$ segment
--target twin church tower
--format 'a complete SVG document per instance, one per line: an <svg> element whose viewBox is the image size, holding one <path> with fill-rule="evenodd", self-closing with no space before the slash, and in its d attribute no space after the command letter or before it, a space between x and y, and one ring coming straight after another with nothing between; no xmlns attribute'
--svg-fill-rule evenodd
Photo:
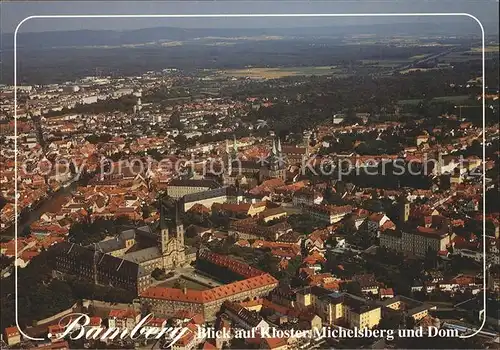
<svg viewBox="0 0 500 350"><path fill-rule="evenodd" d="M224 176L225 178L232 177L239 175L252 176L258 176L259 182L263 181L270 178L278 178L284 181L286 180L286 169L287 161L282 149L280 138L273 138L271 151L269 155L260 159L257 161L245 161L238 158L238 145L235 137L234 136L232 147L228 146L230 142L226 141L226 148L224 156L225 171Z"/></svg>

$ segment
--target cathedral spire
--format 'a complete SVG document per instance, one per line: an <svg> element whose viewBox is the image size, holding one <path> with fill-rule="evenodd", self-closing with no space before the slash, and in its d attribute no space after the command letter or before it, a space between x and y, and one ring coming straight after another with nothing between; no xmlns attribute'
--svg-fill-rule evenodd
<svg viewBox="0 0 500 350"><path fill-rule="evenodd" d="M175 205L175 222L177 226L181 221L180 218L180 212L179 208L180 206L180 202L176 202Z"/></svg>
<svg viewBox="0 0 500 350"><path fill-rule="evenodd" d="M235 154L236 154L238 150L237 146L237 142L236 137L237 136L233 135L233 150Z"/></svg>
<svg viewBox="0 0 500 350"><path fill-rule="evenodd" d="M164 202L164 197L160 198L160 229L165 229L167 228L166 219L166 205Z"/></svg>

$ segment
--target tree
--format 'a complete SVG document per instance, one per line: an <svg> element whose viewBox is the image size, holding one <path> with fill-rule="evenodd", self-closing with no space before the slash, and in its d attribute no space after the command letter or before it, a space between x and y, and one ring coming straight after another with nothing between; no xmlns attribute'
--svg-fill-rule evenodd
<svg viewBox="0 0 500 350"><path fill-rule="evenodd" d="M29 225L28 225L24 227L21 234L22 237L29 237L31 234L31 229Z"/></svg>
<svg viewBox="0 0 500 350"><path fill-rule="evenodd" d="M286 275L288 275L290 277L296 276L300 267L302 264L302 260L301 256L297 256L293 258L289 260L288 259L288 264L286 270L285 269Z"/></svg>
<svg viewBox="0 0 500 350"><path fill-rule="evenodd" d="M382 318L378 326L379 329L390 329L397 330L400 324L401 318L399 313L395 312L390 312Z"/></svg>
<svg viewBox="0 0 500 350"><path fill-rule="evenodd" d="M88 142L93 144L104 143L108 142L112 137L113 136L108 134L104 134L98 135L93 134L91 135L90 135L85 138Z"/></svg>
<svg viewBox="0 0 500 350"><path fill-rule="evenodd" d="M278 271L278 267L279 259L273 256L270 251L267 251L259 257L257 263L257 268L263 271L265 271L269 273L275 277L279 278L280 272Z"/></svg>
<svg viewBox="0 0 500 350"><path fill-rule="evenodd" d="M354 295L361 296L363 295L362 292L360 284L357 282L347 282L344 287L346 292Z"/></svg>
<svg viewBox="0 0 500 350"><path fill-rule="evenodd" d="M181 130L184 128L184 124L182 122L180 118L180 113L177 109L176 111L174 111L170 117L169 123L170 127L176 129Z"/></svg>
<svg viewBox="0 0 500 350"><path fill-rule="evenodd" d="M7 256L2 254L1 256L0 254L0 270L6 268L6 267L11 265L14 261L14 258L12 257L7 257Z"/></svg>
<svg viewBox="0 0 500 350"><path fill-rule="evenodd" d="M405 322L406 324L406 329L413 329L415 327L416 323L414 318L410 316L406 316Z"/></svg>

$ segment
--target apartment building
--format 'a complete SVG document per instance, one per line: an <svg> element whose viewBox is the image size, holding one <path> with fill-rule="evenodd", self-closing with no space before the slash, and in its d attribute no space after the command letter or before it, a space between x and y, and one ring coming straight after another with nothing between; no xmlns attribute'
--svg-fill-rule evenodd
<svg viewBox="0 0 500 350"><path fill-rule="evenodd" d="M348 205L343 206L325 205L311 205L305 207L305 212L318 221L322 221L331 224L335 223L341 220L343 217L352 212L352 206Z"/></svg>
<svg viewBox="0 0 500 350"><path fill-rule="evenodd" d="M424 257L429 249L437 252L446 250L451 243L451 237L449 233L443 230L427 227L420 226L413 230L405 230L401 231L388 229L380 233L380 246L385 247L389 249Z"/></svg>
<svg viewBox="0 0 500 350"><path fill-rule="evenodd" d="M313 287L307 287L297 291L297 308L302 309L313 308L317 314L321 317L323 324L346 324L350 327L367 328L372 328L378 325L381 319L381 307L363 298L347 293L339 293L320 287L315 286Z"/></svg>
<svg viewBox="0 0 500 350"><path fill-rule="evenodd" d="M424 257L429 249L431 249L436 252L446 250L448 245L451 244L450 234L448 232L433 228L420 226L412 232L402 232L401 243L401 247L404 252L413 254L417 256Z"/></svg>
<svg viewBox="0 0 500 350"><path fill-rule="evenodd" d="M214 203L227 203L227 187L222 187L201 191L194 193L184 195L181 200L182 211L187 211L192 208L196 204L200 204L210 209ZM180 189L174 190L176 191Z"/></svg>

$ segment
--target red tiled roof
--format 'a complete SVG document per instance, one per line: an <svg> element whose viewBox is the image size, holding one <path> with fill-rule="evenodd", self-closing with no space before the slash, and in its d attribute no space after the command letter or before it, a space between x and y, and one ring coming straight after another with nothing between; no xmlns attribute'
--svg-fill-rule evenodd
<svg viewBox="0 0 500 350"><path fill-rule="evenodd" d="M92 326L97 326L101 325L102 321L102 318L97 316L93 317L90 317L90 321L89 325Z"/></svg>
<svg viewBox="0 0 500 350"><path fill-rule="evenodd" d="M167 300L197 303L201 304L222 299L232 295L234 295L257 288L277 284L277 280L269 274L263 274L258 276L216 287L212 289L201 291L188 289L186 290L164 287L153 287L149 288L142 293L141 296L147 298Z"/></svg>
<svg viewBox="0 0 500 350"><path fill-rule="evenodd" d="M210 210L202 204L198 203L195 204L187 211L190 212L198 213L202 214L206 213L210 213Z"/></svg>
<svg viewBox="0 0 500 350"><path fill-rule="evenodd" d="M215 345L214 345L209 341L205 341L205 343L203 345L202 349L205 350L213 350L217 349Z"/></svg>
<svg viewBox="0 0 500 350"><path fill-rule="evenodd" d="M385 296L392 295L390 296L394 295L394 292L392 288L388 288L386 289L380 289L380 295Z"/></svg>
<svg viewBox="0 0 500 350"><path fill-rule="evenodd" d="M59 325L60 324L57 324L53 325L49 325L48 328L48 332L52 334L56 334L65 330L65 326Z"/></svg>
<svg viewBox="0 0 500 350"><path fill-rule="evenodd" d="M352 212L352 206L348 205L343 206L325 205L310 205L309 208L316 211L323 212L331 214L337 214L348 213Z"/></svg>
<svg viewBox="0 0 500 350"><path fill-rule="evenodd" d="M12 337L20 335L20 332L17 326L11 326L13 327L9 327L5 328L5 333L7 337Z"/></svg>
<svg viewBox="0 0 500 350"><path fill-rule="evenodd" d="M316 252L314 252L314 253L310 255L303 259L303 263L309 264L309 265L318 263L319 262L325 262L326 260L323 256Z"/></svg>
<svg viewBox="0 0 500 350"><path fill-rule="evenodd" d="M236 204L228 203L224 203L219 206L222 210L235 213L246 213L250 210L251 204L246 203Z"/></svg>
<svg viewBox="0 0 500 350"><path fill-rule="evenodd" d="M39 255L40 254L38 251L34 251L28 250L27 251L23 251L20 256L21 259L26 262L29 261L31 261L32 258Z"/></svg>
<svg viewBox="0 0 500 350"><path fill-rule="evenodd" d="M428 236L434 236L434 237L438 236L442 236L446 234L445 232L437 230L433 228L428 227L418 226L416 232L418 234L420 234Z"/></svg>
<svg viewBox="0 0 500 350"><path fill-rule="evenodd" d="M162 327L167 320L164 318L152 318L146 323L148 326L155 327Z"/></svg>
<svg viewBox="0 0 500 350"><path fill-rule="evenodd" d="M204 317L202 314L197 314L192 317L191 322L195 324L201 325L205 322Z"/></svg>
<svg viewBox="0 0 500 350"><path fill-rule="evenodd" d="M248 241L243 239L239 240L235 243L235 244L239 246L245 247L249 247L250 245Z"/></svg>
<svg viewBox="0 0 500 350"><path fill-rule="evenodd" d="M195 337L195 334L196 330L193 330L189 328L189 326L188 324L189 331L180 338L175 344L176 345L186 346L187 345L193 341Z"/></svg>
<svg viewBox="0 0 500 350"><path fill-rule="evenodd" d="M287 339L285 338L264 338L267 345L269 349L273 349L285 346L287 343Z"/></svg>
<svg viewBox="0 0 500 350"><path fill-rule="evenodd" d="M109 311L109 318L121 318L134 317L137 315L135 311L131 309L114 309Z"/></svg>
<svg viewBox="0 0 500 350"><path fill-rule="evenodd" d="M258 276L265 273L249 265L234 259L205 250L200 253L198 258L202 259L217 265L228 269L246 278Z"/></svg>

